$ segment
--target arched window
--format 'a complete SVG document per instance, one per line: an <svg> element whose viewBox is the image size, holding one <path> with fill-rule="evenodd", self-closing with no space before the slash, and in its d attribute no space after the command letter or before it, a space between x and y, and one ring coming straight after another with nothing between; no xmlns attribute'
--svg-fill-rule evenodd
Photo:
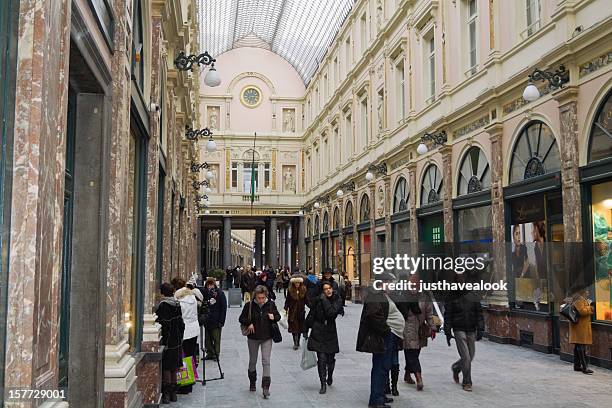
<svg viewBox="0 0 612 408"><path fill-rule="evenodd" d="M314 221L314 235L319 235L320 233L320 220L318 215L316 215Z"/></svg>
<svg viewBox="0 0 612 408"><path fill-rule="evenodd" d="M540 121L532 121L525 126L521 132L517 140L512 153L510 167L510 183L514 183L534 177L556 172L560 170L560 165L559 150L554 136L551 130L547 125Z"/></svg>
<svg viewBox="0 0 612 408"><path fill-rule="evenodd" d="M349 226L352 225L353 225L353 206L351 201L348 201L345 212L345 225Z"/></svg>
<svg viewBox="0 0 612 408"><path fill-rule="evenodd" d="M483 151L479 147L473 146L467 151L459 168L458 195L462 195L469 194L485 190L490 189L491 185L491 179L489 163Z"/></svg>
<svg viewBox="0 0 612 408"><path fill-rule="evenodd" d="M407 186L407 182L404 177L400 177L396 184L394 195L393 209L393 213L405 211L408 209L408 198L409 194Z"/></svg>
<svg viewBox="0 0 612 408"><path fill-rule="evenodd" d="M368 221L370 218L370 209L369 198L367 194L363 194L360 205L360 217L359 221L362 222Z"/></svg>
<svg viewBox="0 0 612 408"><path fill-rule="evenodd" d="M612 157L612 91L609 91L599 109L591 128L590 134L588 160L590 162L610 158Z"/></svg>
<svg viewBox="0 0 612 408"><path fill-rule="evenodd" d="M443 198L443 179L441 173L435 164L432 164L425 170L421 185L421 197L420 202L422 206L433 204L442 200Z"/></svg>
<svg viewBox="0 0 612 408"><path fill-rule="evenodd" d="M312 236L312 228L311 221L309 218L307 222L306 232L306 236L308 237Z"/></svg>
<svg viewBox="0 0 612 408"><path fill-rule="evenodd" d="M336 206L334 209L333 216L333 229L336 230L340 228L341 226L340 215L340 211L339 207Z"/></svg>
<svg viewBox="0 0 612 408"><path fill-rule="evenodd" d="M323 233L325 233L329 231L329 219L328 212L326 211L323 216L323 225L322 229Z"/></svg>

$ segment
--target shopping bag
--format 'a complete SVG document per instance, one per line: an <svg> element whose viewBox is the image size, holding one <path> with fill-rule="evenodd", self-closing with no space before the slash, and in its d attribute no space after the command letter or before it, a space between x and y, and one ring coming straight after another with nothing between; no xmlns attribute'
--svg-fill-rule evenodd
<svg viewBox="0 0 612 408"><path fill-rule="evenodd" d="M193 360L193 356L184 357L182 361L182 366L176 372L176 383L179 387L193 385L195 382L195 378Z"/></svg>
<svg viewBox="0 0 612 408"><path fill-rule="evenodd" d="M302 354L300 366L303 370L307 370L316 366L317 366L317 361L316 352L308 350L307 345L309 341L302 341Z"/></svg>
<svg viewBox="0 0 612 408"><path fill-rule="evenodd" d="M279 326L280 326L286 330L288 330L288 326L287 313L288 312L284 311L281 314L281 320L278 322Z"/></svg>

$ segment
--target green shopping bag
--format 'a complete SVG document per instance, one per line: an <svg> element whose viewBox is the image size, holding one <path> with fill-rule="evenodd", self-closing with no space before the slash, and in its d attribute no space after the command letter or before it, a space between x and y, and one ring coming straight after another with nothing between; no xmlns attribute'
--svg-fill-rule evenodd
<svg viewBox="0 0 612 408"><path fill-rule="evenodd" d="M182 367L177 370L177 377L176 382L179 387L192 385L195 384L195 378L193 362L193 357L189 356L190 357L184 357L182 361Z"/></svg>

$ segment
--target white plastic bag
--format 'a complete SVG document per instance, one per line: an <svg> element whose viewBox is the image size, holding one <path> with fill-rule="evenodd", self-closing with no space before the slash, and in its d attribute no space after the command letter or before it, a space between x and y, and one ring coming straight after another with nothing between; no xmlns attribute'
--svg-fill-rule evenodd
<svg viewBox="0 0 612 408"><path fill-rule="evenodd" d="M307 340L302 342L302 354L300 366L303 370L307 370L316 366L317 366L317 361L316 352L308 350L307 346L308 342Z"/></svg>
<svg viewBox="0 0 612 408"><path fill-rule="evenodd" d="M288 330L288 326L287 313L288 312L284 311L281 314L281 319L278 323L280 327L285 328L283 329Z"/></svg>

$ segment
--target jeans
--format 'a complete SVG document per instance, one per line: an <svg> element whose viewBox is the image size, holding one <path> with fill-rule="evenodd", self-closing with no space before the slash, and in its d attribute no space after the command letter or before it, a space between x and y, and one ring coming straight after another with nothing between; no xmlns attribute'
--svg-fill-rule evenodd
<svg viewBox="0 0 612 408"><path fill-rule="evenodd" d="M369 405L380 405L384 404L384 392L391 367L394 363L398 364L397 342L398 338L390 332L384 339L385 352L381 353L373 353L372 356L371 383L371 388L370 392Z"/></svg>
<svg viewBox="0 0 612 408"><path fill-rule="evenodd" d="M453 330L456 344L460 357L460 359L453 364L452 367L453 372L457 372L461 371L463 375L462 385L472 384L471 375L471 363L474 358L475 352L475 344L476 332L471 332L457 331Z"/></svg>
<svg viewBox="0 0 612 408"><path fill-rule="evenodd" d="M248 371L256 371L256 368L258 357L259 348L261 347L262 353L262 357L263 377L270 377L270 359L272 347L273 342L272 339L264 340L258 340L248 339L249 361Z"/></svg>

